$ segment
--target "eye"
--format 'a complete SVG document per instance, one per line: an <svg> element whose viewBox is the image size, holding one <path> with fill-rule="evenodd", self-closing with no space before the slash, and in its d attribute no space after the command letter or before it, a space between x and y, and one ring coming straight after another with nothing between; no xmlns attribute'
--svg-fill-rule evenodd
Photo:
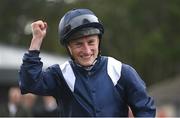
<svg viewBox="0 0 180 118"><path fill-rule="evenodd" d="M80 42L76 42L75 41L74 46L79 47L81 47L82 43Z"/></svg>
<svg viewBox="0 0 180 118"><path fill-rule="evenodd" d="M93 40L89 40L88 43L90 45L94 45L95 43L95 41Z"/></svg>

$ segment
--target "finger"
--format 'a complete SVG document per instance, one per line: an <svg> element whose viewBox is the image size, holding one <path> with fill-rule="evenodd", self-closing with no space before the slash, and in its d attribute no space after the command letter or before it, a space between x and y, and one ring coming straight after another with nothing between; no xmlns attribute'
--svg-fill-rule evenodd
<svg viewBox="0 0 180 118"><path fill-rule="evenodd" d="M44 27L46 30L48 26L46 22L44 22Z"/></svg>
<svg viewBox="0 0 180 118"><path fill-rule="evenodd" d="M33 22L31 25L32 29L39 29L40 27L41 30L44 29L44 25L43 21L39 20L40 21Z"/></svg>
<svg viewBox="0 0 180 118"><path fill-rule="evenodd" d="M39 25L40 29L43 31L47 29L47 23L45 22L41 22Z"/></svg>

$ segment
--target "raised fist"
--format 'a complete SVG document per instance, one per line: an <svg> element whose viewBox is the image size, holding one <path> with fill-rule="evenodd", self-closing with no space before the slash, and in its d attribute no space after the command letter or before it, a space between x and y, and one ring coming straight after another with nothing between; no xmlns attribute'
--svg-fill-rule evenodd
<svg viewBox="0 0 180 118"><path fill-rule="evenodd" d="M31 24L33 36L33 38L41 40L45 37L47 28L47 23L40 20L35 22L34 22Z"/></svg>
<svg viewBox="0 0 180 118"><path fill-rule="evenodd" d="M46 34L47 28L47 23L42 21L43 20L39 20L37 21L32 23L31 25L32 29L32 33L33 37L31 41L31 46L30 44L29 50L40 50L41 45L44 38Z"/></svg>

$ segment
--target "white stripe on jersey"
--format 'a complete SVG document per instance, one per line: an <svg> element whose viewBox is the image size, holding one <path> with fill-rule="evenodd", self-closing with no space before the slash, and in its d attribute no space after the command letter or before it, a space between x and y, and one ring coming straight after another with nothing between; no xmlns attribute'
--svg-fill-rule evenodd
<svg viewBox="0 0 180 118"><path fill-rule="evenodd" d="M74 73L70 64L67 60L64 64L60 65L61 70L66 82L70 88L73 93L74 91L75 81L76 79Z"/></svg>
<svg viewBox="0 0 180 118"><path fill-rule="evenodd" d="M108 57L108 61L107 70L108 74L110 77L114 85L115 86L120 78L121 77L121 73L122 63L119 61L111 57Z"/></svg>

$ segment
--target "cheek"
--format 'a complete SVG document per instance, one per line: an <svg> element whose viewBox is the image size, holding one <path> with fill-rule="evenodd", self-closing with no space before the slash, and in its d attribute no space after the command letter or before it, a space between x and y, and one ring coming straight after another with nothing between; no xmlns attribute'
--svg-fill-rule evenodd
<svg viewBox="0 0 180 118"><path fill-rule="evenodd" d="M95 48L97 53L98 51L99 53L99 46L98 46Z"/></svg>
<svg viewBox="0 0 180 118"><path fill-rule="evenodd" d="M68 47L69 51L72 56L74 56L78 55L79 51L77 48L74 48Z"/></svg>

